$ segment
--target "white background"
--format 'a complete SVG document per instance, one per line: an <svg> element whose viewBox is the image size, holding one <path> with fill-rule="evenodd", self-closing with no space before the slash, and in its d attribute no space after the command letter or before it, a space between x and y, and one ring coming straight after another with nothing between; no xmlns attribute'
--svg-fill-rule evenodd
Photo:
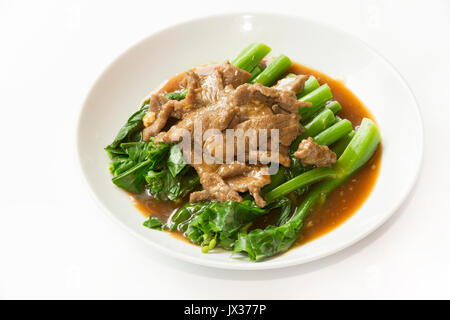
<svg viewBox="0 0 450 320"><path fill-rule="evenodd" d="M0 169L0 298L84 298L215 299L404 298L450 298L450 150L450 1L280 1L121 1L0 1ZM165 256L144 244L110 221L91 197L78 168L75 141L76 122L84 99L91 85L112 60L134 43L167 26L196 17L238 10L276 12L295 14L330 24L361 38L392 62L409 84L419 103L425 127L425 151L422 169L414 189L400 210L381 228L357 244L333 256L308 264L285 269L256 272L227 271L196 266ZM297 41L294 30L287 30L286 40Z"/></svg>

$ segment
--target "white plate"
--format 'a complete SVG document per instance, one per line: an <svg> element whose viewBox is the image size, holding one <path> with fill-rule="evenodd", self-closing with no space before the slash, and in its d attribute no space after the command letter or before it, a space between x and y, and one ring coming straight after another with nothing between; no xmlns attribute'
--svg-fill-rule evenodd
<svg viewBox="0 0 450 320"><path fill-rule="evenodd" d="M111 217L146 242L173 256L198 264L220 268L253 270L284 267L304 263L329 255L354 243L376 229L394 213L408 194L414 183L420 167L423 142L422 124L417 105L411 92L401 77L389 63L365 44L352 36L324 25L297 17L267 14L229 14L198 19L174 26L152 35L131 48L114 61L99 78L87 97L79 119L78 136L78 147L80 163L86 179L95 196ZM292 59L344 81L372 112L379 125L383 144L382 163L378 180L370 196L361 208L345 223L326 235L277 257L258 263L242 260L232 259L229 252L202 254L198 247L177 239L165 232L153 231L142 226L144 218L132 204L128 195L113 185L108 168L109 160L103 148L111 142L118 130L148 92L170 76L199 64L233 58L235 54L250 43L256 41L265 43L273 49L272 54L284 53Z"/></svg>

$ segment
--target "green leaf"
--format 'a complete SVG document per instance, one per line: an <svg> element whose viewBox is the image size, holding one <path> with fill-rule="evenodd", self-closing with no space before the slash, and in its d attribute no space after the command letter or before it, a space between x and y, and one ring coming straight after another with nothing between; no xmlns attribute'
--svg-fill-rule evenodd
<svg viewBox="0 0 450 320"><path fill-rule="evenodd" d="M145 178L150 192L153 195L158 199L164 201L177 199L179 194L180 194L181 184L172 176L168 170L163 170L159 172L154 171L150 170Z"/></svg>
<svg viewBox="0 0 450 320"><path fill-rule="evenodd" d="M122 143L120 146L128 156L128 158L121 157L110 165L110 169L113 173L115 175L112 180L114 184L132 193L141 193L144 189L144 182L146 174L149 170L157 169L164 161L168 154L169 146L162 143L158 145L152 140L149 142L136 142Z"/></svg>
<svg viewBox="0 0 450 320"><path fill-rule="evenodd" d="M175 177L172 174L167 168L160 171L149 170L145 178L150 192L156 199L164 201L175 200L185 195L199 184L199 177L192 169L187 171L185 174L180 174Z"/></svg>
<svg viewBox="0 0 450 320"><path fill-rule="evenodd" d="M189 89L182 89L180 90L168 93L164 96L168 99L173 100L182 100L186 97L188 90Z"/></svg>
<svg viewBox="0 0 450 320"><path fill-rule="evenodd" d="M123 150L121 150L120 145L123 142L137 141L141 140L141 136L140 132L144 127L142 120L146 114L148 109L148 103L144 103L139 110L132 114L127 121L122 127L119 131L115 138L113 142L105 148L111 158L118 154L124 154Z"/></svg>
<svg viewBox="0 0 450 320"><path fill-rule="evenodd" d="M185 232L191 219L201 213L204 209L210 205L210 202L199 202L195 203L188 203L179 209L169 220L168 225L171 231L175 231L176 230Z"/></svg>
<svg viewBox="0 0 450 320"><path fill-rule="evenodd" d="M135 162L127 157L117 157L116 160L110 163L109 169L113 176L116 176L132 168L135 164Z"/></svg>
<svg viewBox="0 0 450 320"><path fill-rule="evenodd" d="M144 142L140 141L138 142L133 142L121 143L120 146L123 151L128 155L130 160L134 161L136 163L144 161L148 159L149 157L149 153L150 149L156 147L148 142Z"/></svg>
<svg viewBox="0 0 450 320"><path fill-rule="evenodd" d="M283 252L290 248L297 239L300 229L303 224L302 220L296 219L288 222L280 226L269 226L263 230L259 229L256 229L247 234L239 234L238 239L235 244L234 248L234 252L246 252L252 261L260 261L265 258L272 256L278 253Z"/></svg>
<svg viewBox="0 0 450 320"><path fill-rule="evenodd" d="M186 166L187 165L183 157L183 155L181 149L177 146L179 145L172 145L170 149L169 156L169 157L167 161L167 165L173 177L177 176Z"/></svg>
<svg viewBox="0 0 450 320"><path fill-rule="evenodd" d="M281 225L287 222L288 218L291 213L291 200L285 197L282 197L268 204L263 208L268 212L269 212L277 208L280 208L280 213L277 220L276 225Z"/></svg>
<svg viewBox="0 0 450 320"><path fill-rule="evenodd" d="M151 163L151 159L142 162L137 164L130 169L112 178L114 184L123 189L133 193L141 193L144 189L144 178L147 171Z"/></svg>
<svg viewBox="0 0 450 320"><path fill-rule="evenodd" d="M161 222L158 218L154 217L149 217L149 219L144 222L143 225L148 228L153 229L161 230L164 226L163 222Z"/></svg>
<svg viewBox="0 0 450 320"><path fill-rule="evenodd" d="M181 184L180 195L183 196L187 194L195 188L200 184L200 179L198 175L195 170L191 167L187 166L181 173L182 177L178 176L177 178L181 180ZM186 173L182 173L186 171Z"/></svg>
<svg viewBox="0 0 450 320"><path fill-rule="evenodd" d="M167 173L166 171L161 171L161 172L150 170L149 170L145 178L148 187L151 194L155 196L156 196L163 190L164 184L164 179Z"/></svg>

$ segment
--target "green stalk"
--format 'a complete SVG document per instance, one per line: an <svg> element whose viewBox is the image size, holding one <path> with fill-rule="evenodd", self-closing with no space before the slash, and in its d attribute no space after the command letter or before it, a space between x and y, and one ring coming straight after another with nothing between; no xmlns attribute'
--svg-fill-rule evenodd
<svg viewBox="0 0 450 320"><path fill-rule="evenodd" d="M314 91L315 90L320 87L320 85L318 81L315 77L311 75L306 81L303 89L297 96L298 100L299 99Z"/></svg>
<svg viewBox="0 0 450 320"><path fill-rule="evenodd" d="M352 131L342 138L335 143L332 147L332 151L336 153L337 157L340 157L356 133L353 129Z"/></svg>
<svg viewBox="0 0 450 320"><path fill-rule="evenodd" d="M336 164L335 168L339 176L350 175L353 173L368 161L376 149L381 138L378 129L373 121L367 118L364 118L361 123L356 133Z"/></svg>
<svg viewBox="0 0 450 320"><path fill-rule="evenodd" d="M251 72L258 64L271 50L271 48L261 43L254 43L242 51L236 58L231 61L231 64L238 68L239 68L248 72Z"/></svg>
<svg viewBox="0 0 450 320"><path fill-rule="evenodd" d="M251 43L251 44L242 50L232 61L232 62L236 61L240 59L245 55L246 55L248 51L255 47L258 43Z"/></svg>
<svg viewBox="0 0 450 320"><path fill-rule="evenodd" d="M251 72L251 75L247 82L250 82L258 76L264 69L258 64Z"/></svg>
<svg viewBox="0 0 450 320"><path fill-rule="evenodd" d="M314 118L309 122L305 125L305 132L301 134L302 139L311 136L315 136L317 135L330 126L335 122L335 117L332 111L328 109L326 109L322 111Z"/></svg>
<svg viewBox="0 0 450 320"><path fill-rule="evenodd" d="M373 121L365 117L362 121L360 126L346 148L333 167L336 173L336 178L331 180L324 181L316 186L311 191L306 197L301 205L291 219L304 219L312 204L316 202L319 198L325 198L334 189L344 182L368 161L375 151L380 141L380 134L378 129Z"/></svg>
<svg viewBox="0 0 450 320"><path fill-rule="evenodd" d="M298 146L302 140L311 136L313 137L317 135L332 125L335 121L335 117L333 113L330 109L325 109L320 112L309 122L304 126L305 131L297 137L291 145L290 149L293 153L297 150Z"/></svg>
<svg viewBox="0 0 450 320"><path fill-rule="evenodd" d="M334 100L335 101L328 101L330 102L326 103L325 108L330 110L335 114L336 114L342 110L342 108L339 102Z"/></svg>
<svg viewBox="0 0 450 320"><path fill-rule="evenodd" d="M323 145L330 145L346 135L352 131L352 125L350 121L345 119L334 124L317 135L313 138L316 143Z"/></svg>
<svg viewBox="0 0 450 320"><path fill-rule="evenodd" d="M265 195L265 201L270 202L289 193L302 187L313 183L326 178L334 178L336 175L334 170L330 168L323 167L319 168L316 168L299 175L296 177L282 184Z"/></svg>
<svg viewBox="0 0 450 320"><path fill-rule="evenodd" d="M265 86L270 86L278 80L286 71L290 67L292 63L290 59L286 56L282 54L276 58L273 62L268 65L264 71L259 74L256 78L251 81L251 83L259 83Z"/></svg>
<svg viewBox="0 0 450 320"><path fill-rule="evenodd" d="M342 108L339 102L332 100L334 101L329 100L331 101L326 102L325 106L320 108L313 116L314 117L321 112L326 109L328 109L332 111L336 116L335 118L335 122L342 120L337 114L338 113L342 110ZM308 122L307 120L306 122Z"/></svg>
<svg viewBox="0 0 450 320"><path fill-rule="evenodd" d="M331 90L327 84L325 84L299 99L301 101L309 102L313 105L310 107L299 108L299 113L302 117L301 122L305 123L324 105L326 101L330 100L332 98L332 94Z"/></svg>

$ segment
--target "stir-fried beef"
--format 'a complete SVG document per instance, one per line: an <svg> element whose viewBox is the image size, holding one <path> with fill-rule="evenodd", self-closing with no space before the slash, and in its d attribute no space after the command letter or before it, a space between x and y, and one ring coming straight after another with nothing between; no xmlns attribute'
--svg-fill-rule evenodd
<svg viewBox="0 0 450 320"><path fill-rule="evenodd" d="M148 141L150 137L151 137L159 133L164 127L174 108L176 101L172 101L168 99L162 95L155 94L150 97L148 113L146 115L143 119L144 126L146 127L143 131L143 140Z"/></svg>
<svg viewBox="0 0 450 320"><path fill-rule="evenodd" d="M289 146L296 137L303 131L303 127L299 124L298 119L295 114L276 114L274 115L268 115L250 119L237 125L232 129L246 131L251 130L255 130L259 135L259 130L262 129L267 130L267 136L270 137L271 135L271 129L279 129L279 140L281 144L285 146Z"/></svg>
<svg viewBox="0 0 450 320"><path fill-rule="evenodd" d="M227 151L238 157L238 160L254 163L259 162L263 163L276 162L288 167L290 166L289 150L288 145L298 136L297 131L289 127L282 130L277 127L278 131L282 131L287 135L276 143L272 143L269 130L267 139L260 140L258 128L252 129L246 131L242 128L242 132L235 131L236 135L231 135L227 136L225 132L218 135L213 135L204 141L203 149L204 153L213 158L218 162L227 162ZM280 144L281 140L287 145ZM228 150L229 146L232 150ZM277 148L272 150L273 147Z"/></svg>
<svg viewBox="0 0 450 320"><path fill-rule="evenodd" d="M192 69L199 77L203 78L212 74L217 71L220 74L222 81L224 87L230 85L235 88L244 83L249 79L250 73L247 72L232 65L227 61L221 63L212 63L204 65L199 66Z"/></svg>
<svg viewBox="0 0 450 320"><path fill-rule="evenodd" d="M202 190L200 191L193 192L190 194L189 201L189 202L193 203L197 202L210 200L214 200L214 197L206 190Z"/></svg>
<svg viewBox="0 0 450 320"><path fill-rule="evenodd" d="M248 79L250 78L251 74L247 72L232 65L227 61L218 68L221 73L224 85L225 86L230 85L234 88L236 88L241 85L247 82Z"/></svg>
<svg viewBox="0 0 450 320"><path fill-rule="evenodd" d="M216 173L204 173L200 175L200 182L205 190L212 196L212 198L216 199L221 202L229 201L229 200L242 202L241 196L228 184Z"/></svg>
<svg viewBox="0 0 450 320"><path fill-rule="evenodd" d="M295 94L303 90L304 83L307 77L302 75L281 79L273 88L268 88L269 92L265 91L258 94L254 94L253 99L241 97L251 91L255 90L255 86L250 86L251 89L245 85L243 90L241 88L233 93L235 105L239 106L240 110L237 119L234 120L233 125L254 118L266 115L270 115L276 113L288 114L292 112L288 110L294 111L292 113L298 115L298 108L301 104L293 98L293 93ZM292 107L287 110L284 109L274 102L283 101L283 105L286 105L288 99L289 100L294 103L294 99L297 107ZM266 94L266 98L262 98L260 94ZM301 103L302 107L310 104ZM275 98L278 94L279 98ZM301 119L299 115L297 119Z"/></svg>
<svg viewBox="0 0 450 320"><path fill-rule="evenodd" d="M190 196L190 202L195 202L214 199L221 201L226 201L230 200L239 201L243 201L237 192L244 192L249 191L254 198L257 205L263 208L266 204L265 200L261 197L260 192L261 188L270 183L271 181L267 166L253 165L249 165L237 162L229 165L221 165L213 172L208 171L213 167L209 166L206 170L201 166L194 165L200 177L200 181L204 190L192 193Z"/></svg>
<svg viewBox="0 0 450 320"><path fill-rule="evenodd" d="M314 165L320 167L330 166L335 163L337 158L336 154L332 151L326 146L320 145L313 141L314 140L310 137L307 139L302 140L299 145L298 150L293 155L301 160L303 165Z"/></svg>
<svg viewBox="0 0 450 320"><path fill-rule="evenodd" d="M276 89L286 91L292 91L297 94L303 90L305 81L309 78L305 75L295 75L297 76L292 76L281 79L280 79L274 87Z"/></svg>
<svg viewBox="0 0 450 320"><path fill-rule="evenodd" d="M222 202L230 200L237 201L242 201L242 199L238 193L238 192L232 189L217 172L219 165L217 164L208 164L203 162L199 164L193 163L192 165L196 170L200 178L200 182L202 185L205 192L199 193L194 193L189 197L191 202L201 201L195 199L200 199L204 200L209 199L215 199Z"/></svg>
<svg viewBox="0 0 450 320"><path fill-rule="evenodd" d="M234 162L230 164L223 164L217 169L217 173L223 178L227 178L236 176L247 172L252 168L245 163L238 162Z"/></svg>
<svg viewBox="0 0 450 320"><path fill-rule="evenodd" d="M193 72L199 77L198 81L202 90L199 93L199 97L201 105L208 105L217 102L224 93L225 95L224 89L228 87L234 89L247 81L250 77L250 73L235 67L228 62L225 62L221 64L214 64L212 68L207 66Z"/></svg>
<svg viewBox="0 0 450 320"><path fill-rule="evenodd" d="M198 76L191 72L187 72L183 81L185 82L188 89L188 92L184 100L179 101L167 99L162 93L157 93L150 96L149 103L149 108L146 115L143 120L145 128L143 131L143 140L147 141L152 137L157 135L165 126L170 117L179 118L195 109L198 104L197 93L202 89L198 89L199 85Z"/></svg>
<svg viewBox="0 0 450 320"><path fill-rule="evenodd" d="M270 183L271 181L267 166L252 165L248 165L249 168L240 175L236 175L225 180L228 185L234 190L240 192L244 192L249 191L254 198L256 203L259 207L264 207L266 204L265 200L261 197L260 192L261 188Z"/></svg>
<svg viewBox="0 0 450 320"><path fill-rule="evenodd" d="M161 93L152 95L150 99L148 112L144 120L144 124L146 128L143 132L144 141L148 141L150 137L157 135L165 126L169 117L180 119L191 112L199 108L213 104L219 101L222 96L238 86L246 82L251 74L233 66L228 62L221 64L215 64L207 71L204 69L197 74L196 69L187 72L183 81L185 86L188 90L186 97L180 101L170 101Z"/></svg>
<svg viewBox="0 0 450 320"><path fill-rule="evenodd" d="M223 93L224 87L224 83L221 74L216 68L211 74L203 78L200 82L201 90L199 94L201 103L202 105L206 105L214 103L219 100Z"/></svg>
<svg viewBox="0 0 450 320"><path fill-rule="evenodd" d="M199 146L203 153L199 158L204 160L207 155L214 164L196 163L192 152L189 161L198 173L203 190L191 193L190 202L207 200L228 201L243 201L240 193L249 192L254 198L257 205L262 207L266 204L260 193L261 188L270 183L267 164L277 162L287 167L290 166L289 147L292 142L304 129L299 122L298 109L311 104L298 101L295 95L303 89L306 76L295 76L282 79L274 86L269 88L258 84L246 84L250 74L227 63L213 64L197 67L184 73L181 85L188 90L185 98L179 101L169 100L160 92L153 94L150 98L148 112L144 119L143 139L147 141L156 135L156 141L171 144L180 142L185 138L190 138L190 147ZM273 147L271 141L275 141L271 129L278 130L279 141ZM226 146L233 149L233 159L226 159ZM234 129L233 141L227 141L231 136L226 135L226 129ZM203 134L213 128L214 134L208 138ZM162 131L167 125L170 118L174 120L168 123L173 123L167 131ZM237 144L241 138L244 143L243 150ZM264 133L269 141L264 145L261 140L266 140ZM232 160L232 163L222 164L226 160ZM237 151L243 151L243 155L237 155Z"/></svg>
<svg viewBox="0 0 450 320"><path fill-rule="evenodd" d="M279 152L272 151L268 151L254 150L249 151L248 155L249 156L245 159L250 162L254 162L256 160L255 159L259 162L263 163L276 162L286 167L290 167L290 165L291 161L289 157L288 150L280 148Z"/></svg>
<svg viewBox="0 0 450 320"><path fill-rule="evenodd" d="M238 87L233 94L233 103L236 105L243 105L251 102L258 101L264 105L271 106L276 105L289 113L298 114L299 108L312 106L309 102L304 102L297 100L295 91L278 89L274 87L266 87L257 83L255 84L245 84Z"/></svg>
<svg viewBox="0 0 450 320"><path fill-rule="evenodd" d="M230 124L230 127L233 127L239 123L250 119L255 118L266 115L271 115L274 113L271 107L269 106L264 105L261 103L257 101L254 102L242 105L239 106L239 111L238 115L232 124Z"/></svg>
<svg viewBox="0 0 450 320"><path fill-rule="evenodd" d="M185 115L181 121L171 127L167 132L163 132L158 135L157 141L162 141L169 144L181 141L183 136L187 132L193 134L195 127L198 132L196 132L196 137L202 138L204 132L209 129L223 130L227 128L232 119L233 119L239 110L235 107L231 106L227 101L226 96L215 104L202 108L200 108L192 112Z"/></svg>

